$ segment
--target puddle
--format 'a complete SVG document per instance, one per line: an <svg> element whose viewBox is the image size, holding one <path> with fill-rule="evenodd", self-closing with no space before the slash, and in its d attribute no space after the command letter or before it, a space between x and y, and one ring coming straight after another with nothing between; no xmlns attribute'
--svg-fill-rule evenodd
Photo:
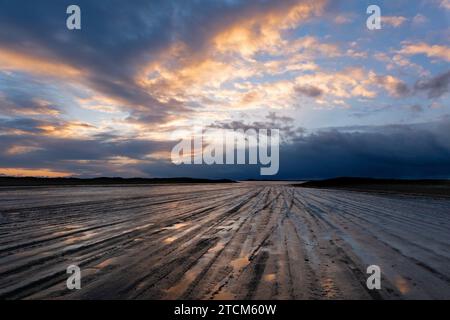
<svg viewBox="0 0 450 320"><path fill-rule="evenodd" d="M250 262L248 258L248 256L243 256L245 257L238 258L231 261L230 264L233 268L234 272L236 272L242 269L247 266Z"/></svg>
<svg viewBox="0 0 450 320"><path fill-rule="evenodd" d="M85 277L91 276L97 274L100 270L94 267L88 267L90 268L86 268L81 271L82 272L82 276Z"/></svg>
<svg viewBox="0 0 450 320"><path fill-rule="evenodd" d="M64 229L69 230L78 229L84 227L83 225L77 224L70 224L72 225L68 225L64 226Z"/></svg>
<svg viewBox="0 0 450 320"><path fill-rule="evenodd" d="M403 294L407 294L410 290L411 289L409 284L407 280L402 277L398 276L396 278L394 282L397 289Z"/></svg>
<svg viewBox="0 0 450 320"><path fill-rule="evenodd" d="M233 300L235 299L235 295L230 292L226 291L227 290L222 290L222 291L215 295L213 299L216 300Z"/></svg>
<svg viewBox="0 0 450 320"><path fill-rule="evenodd" d="M166 294L166 299L175 299L177 298L184 293L189 286L195 278L196 277L198 273L196 270L192 269L185 273L182 279L175 285L166 290L165 291L167 295Z"/></svg>
<svg viewBox="0 0 450 320"><path fill-rule="evenodd" d="M182 228L191 224L192 223L183 222L185 223L178 223L168 227L163 228L165 229L168 230L178 230Z"/></svg>
<svg viewBox="0 0 450 320"><path fill-rule="evenodd" d="M116 261L119 259L117 257L113 257L108 259L107 259L95 266L93 267L97 269L102 269L111 265Z"/></svg>
<svg viewBox="0 0 450 320"><path fill-rule="evenodd" d="M67 225L60 228L63 230L57 231L52 233L53 236L61 236L66 234L69 233L74 230L83 228L85 226L81 225L74 224L70 225Z"/></svg>
<svg viewBox="0 0 450 320"><path fill-rule="evenodd" d="M269 282L273 282L276 278L276 274L274 273L270 273L272 274L268 274L264 275L263 279L265 280L263 281Z"/></svg>
<svg viewBox="0 0 450 320"><path fill-rule="evenodd" d="M216 245L208 250L206 254L215 253L219 252L221 250L225 247L225 243L221 241L219 241Z"/></svg>
<svg viewBox="0 0 450 320"><path fill-rule="evenodd" d="M141 226L136 227L135 230L138 230L146 228L155 224L151 223L148 223L150 224L146 224Z"/></svg>
<svg viewBox="0 0 450 320"><path fill-rule="evenodd" d="M95 232L85 232L84 234L80 236L76 236L70 237L69 238L64 240L64 243L67 244L72 244L81 241L90 239L94 237L97 233Z"/></svg>
<svg viewBox="0 0 450 320"><path fill-rule="evenodd" d="M332 299L336 297L337 293L336 288L334 282L331 278L325 278L320 281L321 286L326 297Z"/></svg>
<svg viewBox="0 0 450 320"><path fill-rule="evenodd" d="M177 237L169 237L163 240L163 242L167 244L169 244L173 242L179 238Z"/></svg>

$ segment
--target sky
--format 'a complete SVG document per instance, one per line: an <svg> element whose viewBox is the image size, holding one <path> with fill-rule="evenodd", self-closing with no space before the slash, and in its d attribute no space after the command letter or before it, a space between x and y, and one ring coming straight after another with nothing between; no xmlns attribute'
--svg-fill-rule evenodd
<svg viewBox="0 0 450 320"><path fill-rule="evenodd" d="M0 0L0 175L97 177L102 176L145 177L259 178L259 165L174 165L170 159L170 153L181 133L198 126L229 129L250 128L277 128L281 131L280 166L276 179L315 179L342 176L360 176L406 178L450 178L450 24L450 0L397 0L393 1L337 0L260 0L130 1ZM81 8L81 30L68 30L66 8L74 3ZM366 25L368 5L378 5L381 9L381 30L369 30Z"/></svg>

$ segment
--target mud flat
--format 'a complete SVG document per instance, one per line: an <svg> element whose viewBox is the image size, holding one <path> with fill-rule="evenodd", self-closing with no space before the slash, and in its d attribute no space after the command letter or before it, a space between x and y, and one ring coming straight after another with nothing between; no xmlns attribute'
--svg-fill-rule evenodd
<svg viewBox="0 0 450 320"><path fill-rule="evenodd" d="M293 187L290 183L245 182L236 184L141 186L71 186L2 188L0 192L0 298L5 299L391 299L450 299L450 199L402 194L361 193L344 190ZM372 292L366 288L366 267L373 264L380 266L382 273L382 290ZM66 288L66 267L76 263L82 270L82 289L71 291Z"/></svg>

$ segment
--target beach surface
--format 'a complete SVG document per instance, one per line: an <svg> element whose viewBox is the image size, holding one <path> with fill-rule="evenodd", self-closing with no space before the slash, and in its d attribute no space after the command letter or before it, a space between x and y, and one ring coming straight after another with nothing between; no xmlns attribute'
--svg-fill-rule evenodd
<svg viewBox="0 0 450 320"><path fill-rule="evenodd" d="M395 193L391 194L295 187L285 182L243 182L234 184L204 184L136 186L0 187L0 298L5 299L450 299L450 198ZM68 265L78 265L81 270L81 290L69 290L66 286ZM375 264L381 268L381 290L368 290L366 268Z"/></svg>

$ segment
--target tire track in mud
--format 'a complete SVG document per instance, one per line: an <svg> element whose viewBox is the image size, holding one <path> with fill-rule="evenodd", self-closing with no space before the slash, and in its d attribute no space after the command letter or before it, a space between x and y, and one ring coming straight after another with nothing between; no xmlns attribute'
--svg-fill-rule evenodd
<svg viewBox="0 0 450 320"><path fill-rule="evenodd" d="M131 235L138 236L142 233L143 229L141 225L137 228L141 230L138 234L134 227L123 233L118 235L108 230L112 235L102 240L94 239L95 242L91 243L85 243L78 248L74 248L74 252L80 253L84 250L91 248L96 251L103 251L107 252L108 247L115 244L114 239L119 238L128 239ZM41 265L46 261L52 261L54 265L60 261L56 260L57 256L52 255L47 257L40 257L36 260L34 264ZM157 230L155 233L159 233L164 230L164 225L168 223L174 223L183 215L179 215L168 219L169 222L165 221L158 226L156 226ZM33 265L33 262L20 266L14 266L13 271L29 270L29 267ZM69 254L71 252L67 252L67 246L62 246L63 248L59 255ZM201 211L205 211L205 209L200 207ZM104 247L100 246L103 242L105 245ZM186 214L196 215L191 213ZM34 272L36 270L30 270Z"/></svg>
<svg viewBox="0 0 450 320"><path fill-rule="evenodd" d="M58 299L348 299L450 298L449 252L450 238L445 232L450 225L450 201L431 199L427 202L409 197L364 194L351 192L294 188L285 183L246 182L232 185L164 186L116 188L74 189L73 198L68 198L60 188L4 191L0 193L0 298ZM382 291L371 291L366 288L366 266L375 262L381 265L383 274ZM82 290L70 291L65 288L66 267L73 262L82 268ZM25 205L13 204L23 196Z"/></svg>
<svg viewBox="0 0 450 320"><path fill-rule="evenodd" d="M349 222L361 229L375 238L378 242L382 243L397 252L402 252L401 247L396 247L395 243L416 251L420 250L426 255L430 255L430 258L438 258L444 262L444 265L450 265L450 253L447 248L450 238L447 230L435 229L433 220L425 219L411 219L411 217L404 219L405 223L401 223L402 228L393 229L392 225L404 221L395 216L401 216L398 210L394 207L387 210L383 206L375 207L371 202L375 199L371 198L366 201L366 209L359 203L353 204L353 201L347 201L352 204L340 205L339 214L328 215L329 221L342 233L342 225ZM332 198L334 205L342 201L330 196L325 200L314 198L309 198L309 205L319 211L324 212L332 210L332 206L329 202ZM390 242L381 239L380 234L385 237L389 237ZM434 246L425 246L431 241L433 241ZM420 209L424 212L428 212L432 209ZM378 219L381 223L374 223L373 219ZM426 228L429 232L419 232ZM406 258L408 254L403 253ZM443 275L442 278L449 278ZM414 220L414 224L409 222ZM364 215L360 214L364 211ZM413 233L414 237L410 237ZM417 241L418 237L421 241ZM432 269L429 265L428 268Z"/></svg>

